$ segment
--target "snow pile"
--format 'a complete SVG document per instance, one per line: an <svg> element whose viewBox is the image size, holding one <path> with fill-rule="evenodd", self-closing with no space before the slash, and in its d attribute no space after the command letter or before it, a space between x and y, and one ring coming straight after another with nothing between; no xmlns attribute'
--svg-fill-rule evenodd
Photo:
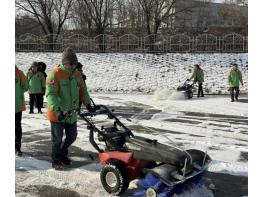
<svg viewBox="0 0 263 197"><path fill-rule="evenodd" d="M32 185L37 186L49 185L57 188L70 190L75 191L83 195L92 194L92 196L110 196L103 190L100 182L99 173L98 173L102 167L98 164L92 164L83 166L79 168L73 169L67 169L64 171L57 171L51 168L51 164L48 162L39 160L26 156L21 158L16 158L16 169L26 169L29 173L25 179L20 178L16 179L16 184L22 186L21 190L32 187ZM18 190L18 194L20 193Z"/></svg>
<svg viewBox="0 0 263 197"><path fill-rule="evenodd" d="M231 67L231 63L237 63L243 75L244 81L244 87L241 88L241 92L247 93L248 55L245 53L236 54L226 53L202 54L192 54L188 53L180 54L176 53L162 54L163 55L131 53L130 54L120 53L105 53L101 54L91 53L77 53L78 59L84 66L84 71L87 76L87 84L90 90L96 92L113 92L130 93L135 92L152 93L158 89L165 89L174 90L188 78L191 76L194 64L199 63L205 72L205 76L204 89L205 93L214 93L219 94L224 93L228 93L227 88L227 74ZM49 71L61 62L61 53L16 53L16 63L22 70L26 72L33 61L44 61L47 65L47 71Z"/></svg>
<svg viewBox="0 0 263 197"><path fill-rule="evenodd" d="M171 93L172 92L167 89L158 89L154 91L153 98L156 100L166 100L170 97Z"/></svg>
<svg viewBox="0 0 263 197"><path fill-rule="evenodd" d="M28 174L24 175L23 177L16 175L16 185L20 185L16 192L16 196L38 196L36 191L32 188L36 187L50 186L55 187L59 189L66 189L70 191L76 191L79 195L84 196L101 196L110 197L111 195L104 191L101 184L99 174L101 167L99 164L92 164L86 165L76 169L70 169L63 171L57 171L53 170L48 162L35 159L31 157L23 156L25 157L16 157L16 170L27 170ZM213 193L203 184L198 184L196 185L192 184L187 190L180 194L173 196L176 197L213 197ZM133 189L136 188L136 180L130 183L129 189ZM23 190L26 190L32 193L24 193ZM124 194L124 196L130 196L129 192L128 194Z"/></svg>
<svg viewBox="0 0 263 197"><path fill-rule="evenodd" d="M184 92L177 91L173 91L169 98L169 100L185 100L186 98L186 97L184 93Z"/></svg>
<svg viewBox="0 0 263 197"><path fill-rule="evenodd" d="M90 93L95 103L109 106L116 113L122 112L125 116L119 115L120 120L137 135L158 140L159 142L185 149L198 149L204 151L213 159L208 171L219 173L241 176L248 176L248 164L247 160L248 150L247 103L237 102L231 103L229 97L221 96L207 96L201 99L181 100L172 99L175 92L167 89L159 89L154 95L130 94L98 94ZM46 109L43 109L44 114L28 114L29 105L27 108L27 112L23 112L22 126L23 128L23 137L22 150L26 153L24 157L16 157L16 196L41 196L38 192L43 192L44 187L48 191L64 192L65 196L102 196L109 197L110 195L105 192L100 182L100 173L101 166L88 158L88 154L95 154L96 150L92 146L89 141L89 135L86 124L80 120L78 122L78 135L77 139L74 143L70 155L77 167L68 168L61 172L52 170L50 160L50 124L46 117ZM195 187L175 197L213 197L211 190L204 185ZM96 116L92 120L97 123L98 128L106 123L105 117ZM122 196L131 196L132 191L136 188L136 181L130 183L129 190ZM43 193L42 196L50 196L50 194ZM26 103L28 103L28 94L26 94ZM128 118L133 121L127 121Z"/></svg>
<svg viewBox="0 0 263 197"><path fill-rule="evenodd" d="M182 92L174 90L170 90L166 88L162 89L158 88L158 89L154 91L153 95L153 99L156 100L185 100L186 98L184 94L184 92Z"/></svg>
<svg viewBox="0 0 263 197"><path fill-rule="evenodd" d="M226 173L227 174L243 176L248 176L248 168L247 163L241 162L225 162L213 160L212 163L213 164L209 167L209 171L214 172Z"/></svg>

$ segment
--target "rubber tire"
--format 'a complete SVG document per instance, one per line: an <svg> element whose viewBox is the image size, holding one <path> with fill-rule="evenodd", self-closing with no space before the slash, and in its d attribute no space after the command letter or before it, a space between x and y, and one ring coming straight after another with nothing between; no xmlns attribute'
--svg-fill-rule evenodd
<svg viewBox="0 0 263 197"><path fill-rule="evenodd" d="M127 190L127 189L129 185L129 178L126 171L125 167L122 163L118 162L113 162L108 164L103 167L100 174L100 178L102 185L106 191L110 194L115 195L119 195ZM115 187L112 187L107 184L106 179L106 175L108 172L112 172L116 175L117 179L117 183Z"/></svg>
<svg viewBox="0 0 263 197"><path fill-rule="evenodd" d="M157 197L157 192L154 190L156 189L154 189L150 187L150 189L149 187L146 191L146 197Z"/></svg>
<svg viewBox="0 0 263 197"><path fill-rule="evenodd" d="M193 96L193 92L191 90L188 94L188 98L191 99Z"/></svg>

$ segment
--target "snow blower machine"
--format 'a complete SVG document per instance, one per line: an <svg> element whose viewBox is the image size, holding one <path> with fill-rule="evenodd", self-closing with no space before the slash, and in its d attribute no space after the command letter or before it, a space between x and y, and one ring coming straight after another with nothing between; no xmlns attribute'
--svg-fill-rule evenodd
<svg viewBox="0 0 263 197"><path fill-rule="evenodd" d="M194 89L194 84L189 82L191 81L188 79L183 83L183 85L177 87L177 91L180 92L182 92L185 98L190 99L193 97L193 91L195 88Z"/></svg>
<svg viewBox="0 0 263 197"><path fill-rule="evenodd" d="M207 169L211 159L206 153L199 150L193 149L185 150L160 143L156 140L134 135L131 130L124 125L116 116L114 111L103 105L95 105L93 101L93 112L87 111L83 111L79 112L79 116L87 123L87 127L90 132L89 138L90 142L99 153L99 160L103 167L100 173L100 177L101 183L105 190L112 195L119 195L127 190L130 182L135 179L139 179L138 183L138 188L142 190L134 191L133 195L150 197L163 196L172 196L178 186L182 184L202 176L202 175ZM108 119L112 119L110 126L101 126L101 128L97 127L92 119L93 116L106 115ZM95 133L97 133L97 138L95 142Z"/></svg>

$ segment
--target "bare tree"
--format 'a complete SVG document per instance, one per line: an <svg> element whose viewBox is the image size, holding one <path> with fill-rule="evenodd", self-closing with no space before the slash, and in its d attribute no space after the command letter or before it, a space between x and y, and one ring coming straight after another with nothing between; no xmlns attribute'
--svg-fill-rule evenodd
<svg viewBox="0 0 263 197"><path fill-rule="evenodd" d="M15 3L17 9L20 14L30 15L36 19L40 25L44 34L47 35L48 42L51 43L55 43L57 40L60 33L65 22L69 17L69 13L72 6L74 0L16 0ZM53 44L50 44L50 49L53 50ZM57 34L54 38L53 34Z"/></svg>
<svg viewBox="0 0 263 197"><path fill-rule="evenodd" d="M184 6L177 6L178 2L179 3L185 2L181 0L138 0L143 10L145 18L147 32L149 36L149 40L151 48L151 50L153 50L154 38L151 34L157 34L158 30L163 22L171 17L190 10L198 6L198 3L192 3L188 5Z"/></svg>
<svg viewBox="0 0 263 197"><path fill-rule="evenodd" d="M41 34L42 29L41 28L39 24L36 20L35 18L30 17L27 15L23 15L23 16L15 18L15 33L17 38L21 35L27 33L35 34L37 35Z"/></svg>
<svg viewBox="0 0 263 197"><path fill-rule="evenodd" d="M87 6L88 12L90 16L92 21L95 25L96 30L97 34L103 34L105 33L105 29L109 26L109 17L113 11L113 0L84 0L84 1Z"/></svg>
<svg viewBox="0 0 263 197"><path fill-rule="evenodd" d="M131 26L131 27L139 29L138 28L142 29L141 28L145 25L144 18L145 18L144 15L142 7L140 4L141 3L137 0L128 0L128 16Z"/></svg>
<svg viewBox="0 0 263 197"><path fill-rule="evenodd" d="M104 34L106 29L109 25L110 23L110 19L112 16L114 8L116 4L116 0L83 0L86 5L88 10L87 10L90 16L92 23L94 23L95 26L95 30L97 35ZM101 51L105 51L105 47L104 38L105 37L99 36L99 41L98 39L100 49Z"/></svg>
<svg viewBox="0 0 263 197"><path fill-rule="evenodd" d="M234 4L242 6L248 6L248 0L224 0L224 3L227 4Z"/></svg>
<svg viewBox="0 0 263 197"><path fill-rule="evenodd" d="M117 24L116 24L118 28L121 26L122 26L129 20L128 17L128 1L124 0L118 0L116 3L116 7L115 11Z"/></svg>
<svg viewBox="0 0 263 197"><path fill-rule="evenodd" d="M115 10L115 19L117 22L117 27L127 28L131 28L133 29L141 27L141 18L143 14L143 12L141 6L138 1L139 0L117 0L117 4Z"/></svg>
<svg viewBox="0 0 263 197"><path fill-rule="evenodd" d="M83 30L87 28L90 33L92 32L92 29L94 25L92 22L92 20L88 11L88 9L86 3L83 1L76 1L76 2L73 7L73 14L72 19L74 22L75 26Z"/></svg>

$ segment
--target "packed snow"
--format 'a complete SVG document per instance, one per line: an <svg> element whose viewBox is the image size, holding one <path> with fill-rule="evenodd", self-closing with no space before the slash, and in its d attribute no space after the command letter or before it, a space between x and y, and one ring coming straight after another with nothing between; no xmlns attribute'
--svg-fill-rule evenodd
<svg viewBox="0 0 263 197"><path fill-rule="evenodd" d="M119 114L121 120L138 135L148 137L173 146L178 146L185 149L194 148L206 151L212 157L213 161L208 170L212 172L229 174L241 176L247 176L247 160L241 157L243 154L247 155L247 125L246 121L247 109L247 103L237 102L230 105L229 97L218 97L208 96L203 99L179 100L158 99L153 95L135 95L113 94L90 94L96 103L103 104L116 109L116 114ZM24 112L22 121L24 142L22 147L25 152L25 156L21 158L16 157L16 191L18 196L23 196L25 192L33 196L39 196L39 187L43 188L45 186L58 188L66 192L73 191L82 196L109 196L104 190L101 185L99 175L101 165L94 161L87 159L89 153L95 154L96 152L89 142L89 134L83 121L80 120L78 124L78 137L76 141L73 145L87 154L78 155L76 151L71 151L71 157L75 163L81 164L61 172L56 171L51 168L50 157L50 150L41 147L45 144L50 143L50 131L49 124L45 114L28 114L28 112ZM194 197L213 196L211 189L205 184L200 187L194 188L180 195L180 197ZM130 196L136 187L136 180L130 184L129 190L122 196ZM94 121L100 125L108 121L103 117L95 117ZM212 105L221 106L221 109L217 108L213 109ZM131 115L128 118L133 122L128 121L126 113ZM38 156L38 151L43 153ZM201 109L207 105L207 109ZM198 112L204 114L194 114ZM186 113L191 111L193 114Z"/></svg>
<svg viewBox="0 0 263 197"><path fill-rule="evenodd" d="M247 177L248 173L248 124L247 96L240 97L240 102L231 103L229 96L208 96L186 100L179 93L173 90L189 76L194 63L201 63L206 73L206 82L205 86L209 93L226 93L226 76L232 62L238 63L242 71L245 83L241 90L247 93L247 54L167 54L163 55L139 54L77 54L80 62L85 65L84 71L88 78L87 83L92 97L96 103L106 105L114 109L122 122L126 125L137 135L148 137L172 146L177 146L184 149L196 148L207 152L213 160L208 172ZM22 149L25 153L23 157L16 157L16 196L51 196L58 192L63 196L110 196L104 190L100 182L100 170L102 166L99 164L96 151L89 142L89 134L83 121L78 120L78 136L70 150L70 156L73 160L73 166L61 172L51 168L50 147L51 143L50 124L45 114L29 114L27 110L23 115L22 125L23 129L23 136ZM61 54L53 53L16 53L16 63L22 70L26 71L33 60L46 62L48 66L47 72L60 62ZM214 197L213 190L219 186L213 184L213 177L212 183L193 188L177 197ZM131 182L128 190L122 196L130 196L137 189L136 180ZM102 116L93 118L98 125L107 124L109 120ZM28 93L25 98L28 104Z"/></svg>
<svg viewBox="0 0 263 197"><path fill-rule="evenodd" d="M78 59L84 66L84 72L87 76L87 83L90 90L97 92L114 92L127 93L136 92L151 93L159 88L173 90L184 83L185 80L191 76L194 64L201 64L201 66L205 72L204 92L211 94L211 93L215 94L228 93L227 86L227 75L232 63L237 63L243 75L244 81L244 87L241 88L241 92L247 93L248 56L247 53L237 53L233 54L229 53L199 54L189 54L191 53L179 54L175 53L158 55L150 54L143 54L133 53L129 54L121 53L107 53L103 54L89 53L77 53ZM16 53L16 63L22 70L26 72L33 61L44 61L47 65L47 71L49 71L57 65L61 63L61 53Z"/></svg>

